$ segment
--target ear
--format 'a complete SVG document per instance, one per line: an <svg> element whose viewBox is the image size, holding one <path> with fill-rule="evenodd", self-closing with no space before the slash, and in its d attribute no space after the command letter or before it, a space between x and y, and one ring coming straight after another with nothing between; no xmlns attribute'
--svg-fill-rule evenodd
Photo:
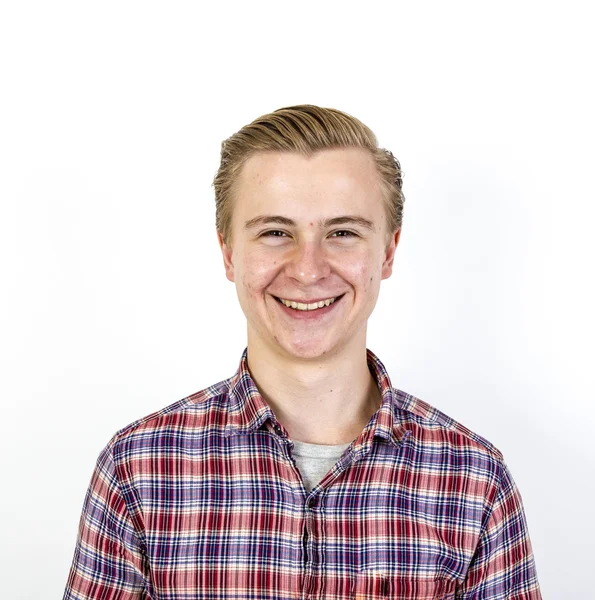
<svg viewBox="0 0 595 600"><path fill-rule="evenodd" d="M390 277L392 273L392 268L394 260L395 252L400 239L401 231L400 227L391 237L388 245L385 251L385 258L382 267L381 275L381 279L386 279Z"/></svg>
<svg viewBox="0 0 595 600"><path fill-rule="evenodd" d="M217 231L217 236L218 240L222 253L225 270L227 279L233 282L235 281L234 268L232 258L232 249L225 244L221 233Z"/></svg>

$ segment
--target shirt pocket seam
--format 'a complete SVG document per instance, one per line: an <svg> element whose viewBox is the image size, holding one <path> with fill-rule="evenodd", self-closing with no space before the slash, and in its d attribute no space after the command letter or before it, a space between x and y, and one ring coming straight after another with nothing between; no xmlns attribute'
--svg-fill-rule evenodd
<svg viewBox="0 0 595 600"><path fill-rule="evenodd" d="M386 598L401 600L454 600L456 580L448 578L438 578L426 580L414 581L410 577L396 576L382 571L366 570L355 572L350 591L350 597L356 600L370 600Z"/></svg>

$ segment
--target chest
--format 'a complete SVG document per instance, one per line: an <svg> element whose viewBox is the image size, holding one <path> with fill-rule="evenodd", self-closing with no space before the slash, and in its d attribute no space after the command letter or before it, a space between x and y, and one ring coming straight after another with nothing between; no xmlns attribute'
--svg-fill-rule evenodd
<svg viewBox="0 0 595 600"><path fill-rule="evenodd" d="M256 445L222 444L188 456L177 454L152 465L143 476L137 477L135 491L141 506L146 538L145 542L155 590L161 599L209 597L215 598L387 598L428 600L454 597L455 580L464 574L480 530L481 508L452 478L434 478L405 450L399 455L380 445L358 461L347 450L310 493L306 489L299 469L288 448L270 436Z"/></svg>

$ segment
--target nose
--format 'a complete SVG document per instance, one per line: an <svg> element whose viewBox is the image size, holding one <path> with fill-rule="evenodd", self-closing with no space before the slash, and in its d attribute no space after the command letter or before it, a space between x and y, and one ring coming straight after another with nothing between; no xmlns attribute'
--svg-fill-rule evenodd
<svg viewBox="0 0 595 600"><path fill-rule="evenodd" d="M320 243L314 240L311 240L298 244L289 259L286 270L286 274L305 286L314 283L326 277L330 274L330 267L325 252Z"/></svg>

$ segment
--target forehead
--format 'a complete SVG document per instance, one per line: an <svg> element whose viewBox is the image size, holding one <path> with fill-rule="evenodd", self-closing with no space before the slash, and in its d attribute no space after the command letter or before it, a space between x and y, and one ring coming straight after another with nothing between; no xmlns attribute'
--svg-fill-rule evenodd
<svg viewBox="0 0 595 600"><path fill-rule="evenodd" d="M317 201L342 199L356 201L380 194L379 176L371 153L365 149L355 148L342 148L319 151L309 156L291 152L262 152L254 154L246 161L238 178L236 186L236 196L244 200L243 204L265 199L288 200L294 199Z"/></svg>

